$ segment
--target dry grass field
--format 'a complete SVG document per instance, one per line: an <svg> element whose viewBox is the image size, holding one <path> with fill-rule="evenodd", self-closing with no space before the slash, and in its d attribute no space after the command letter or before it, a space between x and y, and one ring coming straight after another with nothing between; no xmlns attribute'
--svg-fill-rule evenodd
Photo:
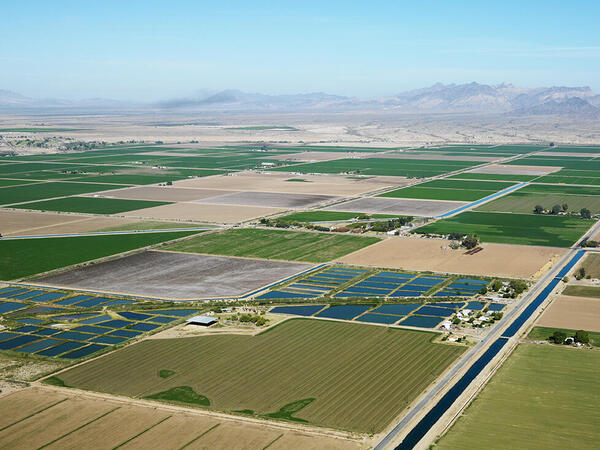
<svg viewBox="0 0 600 450"><path fill-rule="evenodd" d="M350 196L394 186L400 187L408 183L407 179L399 177L351 177L336 175L314 175L304 174L296 176L291 176L287 174L275 173L262 174L258 173L242 172L237 174L216 176L178 181L174 183L175 187L245 191L276 192L302 194L325 194L337 196ZM286 181L291 179L301 179L305 181Z"/></svg>
<svg viewBox="0 0 600 450"><path fill-rule="evenodd" d="M46 213L9 210L0 209L0 232L4 235L10 235L18 233L22 233L45 227L50 227L82 220L81 216L53 213Z"/></svg>
<svg viewBox="0 0 600 450"><path fill-rule="evenodd" d="M581 265L581 266L585 271L586 277L589 276L592 278L600 278L600 254L588 253L585 258Z"/></svg>
<svg viewBox="0 0 600 450"><path fill-rule="evenodd" d="M175 203L173 204L133 211L123 214L124 216L149 219L160 220L186 221L216 223L236 223L271 215L285 211L285 209L264 207L220 205L192 203Z"/></svg>
<svg viewBox="0 0 600 450"><path fill-rule="evenodd" d="M184 448L239 449L260 450L272 444L270 448L292 448L355 449L362 447L361 443L343 438L279 427L275 424L258 424L186 411L181 408L164 408L155 405L131 404L99 396L93 397L50 388L33 387L0 397L0 408L3 412L0 418L0 447L15 449L48 448L59 449L73 449L90 448L106 450L117 448L136 449L179 449Z"/></svg>
<svg viewBox="0 0 600 450"><path fill-rule="evenodd" d="M254 417L279 419L373 434L380 431L411 402L464 351L465 347L430 342L436 334L360 324L311 319L290 319L256 336L230 335L215 335L177 339L156 339L143 341L59 374L60 379L68 386L90 390L137 397L160 396L163 400L222 411L243 413ZM158 372L164 369L175 372L167 378L161 378Z"/></svg>
<svg viewBox="0 0 600 450"><path fill-rule="evenodd" d="M447 240L405 237L392 237L343 257L337 261L348 264L377 267L384 267L407 270L439 272L515 278L535 278L543 268L566 252L566 250L559 248L486 243L481 244L483 251L467 256L464 249L452 251Z"/></svg>
<svg viewBox="0 0 600 450"><path fill-rule="evenodd" d="M536 326L582 330L593 331L600 332L600 299L589 298L564 295L558 295L544 311L536 323Z"/></svg>

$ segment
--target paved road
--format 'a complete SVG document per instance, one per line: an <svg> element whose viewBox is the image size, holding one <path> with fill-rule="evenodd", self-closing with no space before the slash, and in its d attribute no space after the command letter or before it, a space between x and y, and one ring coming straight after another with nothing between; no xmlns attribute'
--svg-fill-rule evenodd
<svg viewBox="0 0 600 450"><path fill-rule="evenodd" d="M404 431L404 429L413 418L424 411L436 395L440 393L459 372L467 365L476 362L475 357L499 339L504 333L508 327L528 305L532 303L543 290L569 261L573 258L580 249L579 245L575 245L559 261L552 270L548 271L528 292L517 304L514 308L505 314L503 318L492 331L477 344L462 358L451 369L408 413L379 443L374 449L381 450L388 447L395 438ZM600 229L600 220L579 240L577 244L588 238Z"/></svg>

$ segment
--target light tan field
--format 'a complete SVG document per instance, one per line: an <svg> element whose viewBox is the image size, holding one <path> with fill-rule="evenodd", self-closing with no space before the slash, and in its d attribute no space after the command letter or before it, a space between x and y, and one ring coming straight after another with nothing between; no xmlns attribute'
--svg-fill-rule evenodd
<svg viewBox="0 0 600 450"><path fill-rule="evenodd" d="M198 200L236 192L231 190L190 189L165 186L144 186L110 191L99 192L93 196L122 199L148 200L155 201L169 201L173 202L190 201Z"/></svg>
<svg viewBox="0 0 600 450"><path fill-rule="evenodd" d="M78 216L75 221L56 225L24 230L11 234L17 236L21 236L30 235L34 236L56 234L81 233L98 231L110 228L122 226L139 222L136 220L117 217L85 217Z"/></svg>
<svg viewBox="0 0 600 450"><path fill-rule="evenodd" d="M600 332L600 300L591 298L578 297L563 295L559 295L542 314L535 324L538 326L551 327Z"/></svg>
<svg viewBox="0 0 600 450"><path fill-rule="evenodd" d="M585 258L580 265L585 271L586 276L590 276L592 278L600 278L600 253L587 253Z"/></svg>
<svg viewBox="0 0 600 450"><path fill-rule="evenodd" d="M522 165L503 165L495 164L468 171L472 173L494 174L523 175L543 175L555 172L561 169L561 167L532 166Z"/></svg>
<svg viewBox="0 0 600 450"><path fill-rule="evenodd" d="M239 449L261 450L270 444L282 449L356 449L362 447L359 442L318 432L294 431L287 425L252 422L205 413L188 411L184 408L166 406L148 403L134 404L107 397L74 393L66 390L43 387L31 387L0 398L0 408L3 413L0 418L0 447L14 449L46 448L65 449L93 448L98 449L113 449L121 446L128 449L178 449L182 448Z"/></svg>
<svg viewBox="0 0 600 450"><path fill-rule="evenodd" d="M244 172L239 174L229 175L223 175L177 181L173 185L177 187L245 191L274 192L305 194L322 194L338 196L355 195L394 186L403 186L409 183L407 179L400 177L375 177L355 179L337 175L302 175L294 176L289 174L273 173L256 173ZM307 182L284 181L289 179L303 179Z"/></svg>
<svg viewBox="0 0 600 450"><path fill-rule="evenodd" d="M565 253L567 249L488 243L481 244L483 250L473 255L466 255L464 249L456 250L449 249L449 241L445 240L407 237L392 237L343 257L337 261L347 264L424 271L504 277L525 278L536 278L541 270L548 267L550 262Z"/></svg>
<svg viewBox="0 0 600 450"><path fill-rule="evenodd" d="M47 226L51 226L74 221L81 220L81 217L54 213L44 213L8 210L0 209L0 233L6 235L13 234L17 232Z"/></svg>
<svg viewBox="0 0 600 450"><path fill-rule="evenodd" d="M600 241L600 231L599 229L596 233L591 236L591 240Z"/></svg>
<svg viewBox="0 0 600 450"><path fill-rule="evenodd" d="M220 205L189 203L173 203L175 204L166 205L128 212L122 215L130 217L165 220L201 222L220 223L236 223L274 214L285 211L286 209L265 207L242 206Z"/></svg>

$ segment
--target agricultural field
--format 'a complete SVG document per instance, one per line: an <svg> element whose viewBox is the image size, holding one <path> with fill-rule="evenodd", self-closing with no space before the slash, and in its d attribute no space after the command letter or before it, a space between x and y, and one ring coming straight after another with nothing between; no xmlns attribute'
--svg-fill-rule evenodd
<svg viewBox="0 0 600 450"><path fill-rule="evenodd" d="M482 205L477 208L478 211L498 212L508 212L524 214L532 213L536 205L540 205L547 210L551 210L554 205L561 205L566 204L568 207L567 211L577 213L583 208L589 209L592 213L596 213L600 212L600 188L580 186L530 184L522 188L517 191Z"/></svg>
<svg viewBox="0 0 600 450"><path fill-rule="evenodd" d="M453 171L467 168L480 164L480 162L460 161L453 161L429 159L412 160L402 159L378 158L366 158L362 159L344 159L312 163L297 164L293 166L276 168L270 170L298 173L355 173L365 175L398 176L398 177L421 178L430 177Z"/></svg>
<svg viewBox="0 0 600 450"><path fill-rule="evenodd" d="M66 386L143 398L156 398L163 401L271 419L277 419L360 432L372 433L380 431L396 416L455 359L463 352L465 347L431 343L434 334L366 325L308 319L292 319L255 336L225 335L180 339L160 339L144 341L60 374L60 379ZM167 378L161 378L158 374L163 368L175 372ZM391 354L398 356L392 360L385 356Z"/></svg>
<svg viewBox="0 0 600 450"><path fill-rule="evenodd" d="M427 200L375 197L364 197L358 199L340 203L324 208L329 211L357 211L370 214L387 214L431 217L446 213L469 203L461 202Z"/></svg>
<svg viewBox="0 0 600 450"><path fill-rule="evenodd" d="M597 170L581 170L563 169L550 175L543 176L535 181L542 183L555 183L577 185L600 185L600 177Z"/></svg>
<svg viewBox="0 0 600 450"><path fill-rule="evenodd" d="M511 448L543 449L554 448L597 448L597 424L600 420L600 401L597 394L597 369L600 365L600 352L578 351L568 348L527 344L520 344L458 420L440 440L434 448L445 449L505 449L509 438ZM569 374L564 373L567 367Z"/></svg>
<svg viewBox="0 0 600 450"><path fill-rule="evenodd" d="M410 198L461 201L474 201L493 194L501 190L511 187L514 183L494 181L468 180L455 180L446 179L442 180L436 180L378 195L381 197Z"/></svg>
<svg viewBox="0 0 600 450"><path fill-rule="evenodd" d="M491 242L511 244L532 245L559 247L570 247L594 224L594 220L587 220L576 217L538 215L528 214L515 214L467 211L450 218L444 219L418 228L414 233L423 234L437 234L446 235L452 233L475 234L484 242Z"/></svg>
<svg viewBox="0 0 600 450"><path fill-rule="evenodd" d="M179 231L177 232L163 232L136 234L50 238L42 238L11 240L0 240L0 279L9 280L21 278L71 265L80 263L183 237L198 233L197 231Z"/></svg>
<svg viewBox="0 0 600 450"><path fill-rule="evenodd" d="M552 336L555 331L560 331L564 332L568 336L574 336L578 329L570 329L538 326L534 326L531 330L527 336L527 339L538 341L545 341ZM584 331L588 331L590 342L593 346L598 347L600 346L600 332L593 332L586 330Z"/></svg>
<svg viewBox="0 0 600 450"><path fill-rule="evenodd" d="M579 297L587 297L600 299L600 287L592 286L572 285L568 285L563 292L564 295Z"/></svg>
<svg viewBox="0 0 600 450"><path fill-rule="evenodd" d="M191 299L223 296L228 297L237 296L308 269L313 265L278 261L255 260L247 258L237 258L157 251L146 251L115 260L104 262L58 274L36 279L36 283L78 289L171 299ZM109 286L105 280L112 280Z"/></svg>
<svg viewBox="0 0 600 450"><path fill-rule="evenodd" d="M305 232L300 232L277 230L253 229L233 229L222 232L201 236L174 244L163 249L172 251L258 258L310 262L326 262L378 242L380 238Z"/></svg>
<svg viewBox="0 0 600 450"><path fill-rule="evenodd" d="M589 298L578 296L571 296L564 294L556 297L548 307L543 312L536 322L537 326L558 328L577 329L582 329L588 331L600 332L600 301L594 298Z"/></svg>
<svg viewBox="0 0 600 450"><path fill-rule="evenodd" d="M463 173L452 175L446 178L448 179L475 180L495 181L516 182L526 182L534 180L539 177L536 175L527 175L509 174L511 173L503 174L491 174L485 173L463 172Z"/></svg>
<svg viewBox="0 0 600 450"><path fill-rule="evenodd" d="M153 207L169 204L165 202L134 200L128 200L90 197L67 197L58 199L21 204L14 207L18 209L23 209L45 211L68 212L99 214L113 214Z"/></svg>
<svg viewBox="0 0 600 450"><path fill-rule="evenodd" d="M600 278L600 254L594 253L588 253L585 258L580 267L585 271L586 278L588 275L592 278Z"/></svg>
<svg viewBox="0 0 600 450"><path fill-rule="evenodd" d="M305 448L343 449L356 449L359 444L355 441L270 426L246 423L239 420L218 418L205 415L191 414L148 405L129 405L123 402L73 394L67 391L57 392L49 388L36 388L22 390L0 398L0 406L8 413L0 431L0 447L9 448L57 446L63 448L81 447L92 442L101 442L108 447L132 449L139 448L206 448L242 446L250 450L261 450L266 447L274 449L284 449L293 446Z"/></svg>
<svg viewBox="0 0 600 450"><path fill-rule="evenodd" d="M294 222L316 222L339 221L351 220L358 218L367 218L365 213L334 211L317 210L315 211L307 211L294 213L283 216L277 218L278 220ZM376 214L367 215L369 219L385 219L399 217L396 215Z"/></svg>
<svg viewBox="0 0 600 450"><path fill-rule="evenodd" d="M48 182L42 183L24 185L2 188L0 190L0 205L4 205L16 203L20 203L56 197L60 197L95 192L117 188L121 186L106 184L101 184L69 182Z"/></svg>
<svg viewBox="0 0 600 450"><path fill-rule="evenodd" d="M373 267L384 267L396 269L479 275L513 278L536 278L539 274L540 270L563 255L567 251L561 248L524 245L513 245L493 243L481 243L482 250L474 254L467 254L464 249L455 250L450 248L448 240L428 239L417 237L399 237L384 240L378 243L342 257L337 260L341 263ZM412 255L408 259L405 255Z"/></svg>

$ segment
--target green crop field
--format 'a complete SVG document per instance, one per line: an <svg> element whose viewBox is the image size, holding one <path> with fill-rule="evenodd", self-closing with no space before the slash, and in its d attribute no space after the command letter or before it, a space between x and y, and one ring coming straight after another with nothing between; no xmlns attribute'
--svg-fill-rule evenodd
<svg viewBox="0 0 600 450"><path fill-rule="evenodd" d="M244 413L259 417L276 418L347 430L372 433L380 431L388 424L463 352L465 347L432 343L435 334L367 325L310 319L292 319L256 336L220 335L187 338L146 340L62 373L58 376L67 386L140 398L158 396L173 402L191 401L190 406L201 404L213 410ZM175 373L165 379L160 376L160 370L169 370Z"/></svg>
<svg viewBox="0 0 600 450"><path fill-rule="evenodd" d="M132 185L144 185L160 183L164 183L170 181L175 181L186 177L182 175L165 175L123 174L116 174L112 175L87 176L80 181L103 183L110 183Z"/></svg>
<svg viewBox="0 0 600 450"><path fill-rule="evenodd" d="M571 194L559 194L550 192L546 194L522 192L519 190L484 204L476 208L477 211L498 212L509 212L527 214L532 214L536 205L540 205L547 210L551 210L554 205L561 205L566 204L568 207L567 211L577 213L583 208L589 209L592 213L596 213L600 212L600 196L575 195Z"/></svg>
<svg viewBox="0 0 600 450"><path fill-rule="evenodd" d="M341 173L352 172L367 175L400 176L405 177L430 177L452 171L467 168L481 163L476 162L460 161L420 160L396 159L380 158L367 158L363 159L344 159L313 163L298 164L288 167L280 167L269 170L299 173Z"/></svg>
<svg viewBox="0 0 600 450"><path fill-rule="evenodd" d="M568 336L574 336L577 330L560 328L546 327L534 326L530 332L527 337L527 339L536 340L538 341L545 340L552 336L555 331L560 331L564 332ZM590 342L593 346L600 346L600 333L588 331Z"/></svg>
<svg viewBox="0 0 600 450"><path fill-rule="evenodd" d="M382 219L399 217L396 215L374 214L370 214L350 212L326 211L322 211L313 211L299 212L280 217L278 219L286 221L307 222L315 222L351 220L359 216L367 216L372 219Z"/></svg>
<svg viewBox="0 0 600 450"><path fill-rule="evenodd" d="M575 217L522 214L517 214L478 212L467 211L450 218L440 220L416 229L415 233L445 234L455 233L474 234L485 242L564 247L568 247L573 244L594 224L594 220L586 220Z"/></svg>
<svg viewBox="0 0 600 450"><path fill-rule="evenodd" d="M25 184L33 183L35 181L28 180L24 180L4 179L0 179L0 187L15 186Z"/></svg>
<svg viewBox="0 0 600 450"><path fill-rule="evenodd" d="M530 156L519 159L513 160L505 164L512 165L545 166L546 167L561 167L566 169L585 170L600 170L600 160L589 157L545 156Z"/></svg>
<svg viewBox="0 0 600 450"><path fill-rule="evenodd" d="M568 285L562 293L565 295L596 298L600 299L600 287L589 286Z"/></svg>
<svg viewBox="0 0 600 450"><path fill-rule="evenodd" d="M435 448L468 450L473 449L504 449L508 447L518 449L590 449L598 447L598 424L600 420L600 403L597 380L600 363L600 352L581 351L553 346L521 344L509 358L464 413L439 442Z"/></svg>
<svg viewBox="0 0 600 450"><path fill-rule="evenodd" d="M299 232L278 230L248 229L235 229L194 238L180 242L166 248L168 250L175 251L258 258L311 262L317 263L329 261L380 241L379 238L309 232Z"/></svg>
<svg viewBox="0 0 600 450"><path fill-rule="evenodd" d="M54 238L43 238L8 240L0 240L0 280L10 280L20 278L87 261L167 241L197 233L193 231L187 232L172 232L94 236Z"/></svg>
<svg viewBox="0 0 600 450"><path fill-rule="evenodd" d="M59 199L27 203L15 206L14 208L47 211L75 212L80 213L105 214L113 214L164 205L169 204L169 202L148 201L140 200L129 200L106 198L82 197L68 197Z"/></svg>
<svg viewBox="0 0 600 450"><path fill-rule="evenodd" d="M549 175L538 178L536 181L544 183L570 184L587 185L600 185L600 178L594 177L583 177L585 176L578 177L568 176L550 175Z"/></svg>
<svg viewBox="0 0 600 450"><path fill-rule="evenodd" d="M448 179L478 180L504 181L525 182L533 180L539 177L535 175L525 175L503 174L496 174L474 173L459 173L461 174L451 175Z"/></svg>
<svg viewBox="0 0 600 450"><path fill-rule="evenodd" d="M69 182L48 182L44 183L32 184L27 185L8 187L0 189L0 205L25 202L39 200L48 198L75 195L119 188L123 187L118 185Z"/></svg>

